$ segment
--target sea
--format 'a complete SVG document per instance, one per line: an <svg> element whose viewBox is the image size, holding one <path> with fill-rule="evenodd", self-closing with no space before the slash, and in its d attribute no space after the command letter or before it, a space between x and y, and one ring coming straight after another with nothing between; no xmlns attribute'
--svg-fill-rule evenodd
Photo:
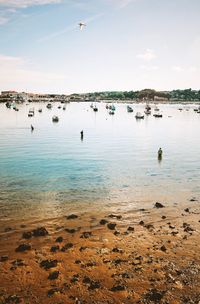
<svg viewBox="0 0 200 304"><path fill-rule="evenodd" d="M144 113L145 104L130 104L133 109L132 113L127 112L127 103L113 103L116 109L114 115L110 115L105 102L95 104L99 110L95 113L89 102L73 102L65 104L66 110L62 109L65 105L55 102L51 110L46 107L47 103L39 102L17 105L18 111L7 108L5 104L0 104L0 221L4 222L17 219L42 219L60 216L71 210L83 211L92 209L101 210L107 206L119 206L123 209L128 210L134 206L141 208L156 201L168 204L180 204L187 201L200 198L200 114L194 111L197 105L191 104L186 105L176 104L151 104L152 114L139 120L135 118L137 112ZM35 115L28 118L28 111L34 107ZM158 159L158 151L161 147L163 151L162 159ZM152 115L158 112L162 114L163 118L157 118ZM51 121L54 115L58 116L59 122ZM155 107L159 107L159 111L155 112ZM83 139L80 133L83 129ZM31 125L35 128L31 132ZM38 112L41 107L42 113Z"/></svg>

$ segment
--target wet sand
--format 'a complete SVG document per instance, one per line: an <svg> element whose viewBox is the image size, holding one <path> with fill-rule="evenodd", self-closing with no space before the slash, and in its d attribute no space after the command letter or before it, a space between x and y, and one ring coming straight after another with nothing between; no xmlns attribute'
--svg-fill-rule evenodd
<svg viewBox="0 0 200 304"><path fill-rule="evenodd" d="M42 304L99 303L168 303L172 304L191 303L200 304L200 202L192 199L186 204L169 206L165 203L152 205L144 209L133 208L123 212L116 212L117 208L94 212L94 207L90 212L82 210L66 214L59 218L47 219L41 222L30 222L1 224L0 229L0 303L38 303Z"/></svg>

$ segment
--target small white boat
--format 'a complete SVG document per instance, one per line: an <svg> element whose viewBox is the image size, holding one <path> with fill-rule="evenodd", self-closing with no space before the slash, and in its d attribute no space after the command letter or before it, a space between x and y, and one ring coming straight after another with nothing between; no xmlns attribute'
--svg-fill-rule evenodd
<svg viewBox="0 0 200 304"><path fill-rule="evenodd" d="M137 112L135 116L136 119L144 119L144 115L143 115L139 112Z"/></svg>
<svg viewBox="0 0 200 304"><path fill-rule="evenodd" d="M66 110L66 106L63 106L63 110Z"/></svg>
<svg viewBox="0 0 200 304"><path fill-rule="evenodd" d="M93 109L96 113L98 110L99 109L95 106L94 105Z"/></svg>
<svg viewBox="0 0 200 304"><path fill-rule="evenodd" d="M109 111L109 115L114 115L115 113L115 111L111 111L113 110Z"/></svg>
<svg viewBox="0 0 200 304"><path fill-rule="evenodd" d="M94 107L92 102L90 106L92 109Z"/></svg>
<svg viewBox="0 0 200 304"><path fill-rule="evenodd" d="M159 111L160 109L156 106L154 109L154 111Z"/></svg>
<svg viewBox="0 0 200 304"><path fill-rule="evenodd" d="M58 122L59 120L58 116L55 116L55 114L52 118L53 123L54 122Z"/></svg>
<svg viewBox="0 0 200 304"><path fill-rule="evenodd" d="M32 109L29 109L28 116L29 117L33 117L35 113L34 108L30 108Z"/></svg>
<svg viewBox="0 0 200 304"><path fill-rule="evenodd" d="M144 112L146 115L150 115L151 114L151 110L146 110Z"/></svg>
<svg viewBox="0 0 200 304"><path fill-rule="evenodd" d="M52 104L50 103L48 103L46 107L49 109L51 109L52 108Z"/></svg>
<svg viewBox="0 0 200 304"><path fill-rule="evenodd" d="M42 109L41 108L37 110L39 111L37 112L42 113Z"/></svg>

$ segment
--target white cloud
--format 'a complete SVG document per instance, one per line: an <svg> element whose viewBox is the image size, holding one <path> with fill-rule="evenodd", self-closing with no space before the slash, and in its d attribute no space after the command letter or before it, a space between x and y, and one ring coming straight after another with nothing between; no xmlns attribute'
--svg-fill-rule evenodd
<svg viewBox="0 0 200 304"><path fill-rule="evenodd" d="M25 8L31 6L37 5L54 4L62 2L62 0L0 0L0 6L16 8Z"/></svg>
<svg viewBox="0 0 200 304"><path fill-rule="evenodd" d="M139 58L145 61L150 61L156 58L156 56L154 50L150 49L146 49L145 52L137 55L137 58Z"/></svg>
<svg viewBox="0 0 200 304"><path fill-rule="evenodd" d="M137 0L106 0L106 2L109 2L118 8L121 9L126 7L133 2L139 1Z"/></svg>
<svg viewBox="0 0 200 304"><path fill-rule="evenodd" d="M0 0L0 26L8 22L12 17L19 9L24 9L28 7L39 5L56 4L63 2L65 0Z"/></svg>
<svg viewBox="0 0 200 304"><path fill-rule="evenodd" d="M24 61L22 58L18 57L14 57L0 54L0 64L1 68L5 66L8 67L13 66L11 67L15 66L15 67L25 62Z"/></svg>
<svg viewBox="0 0 200 304"><path fill-rule="evenodd" d="M143 64L140 68L147 71L154 71L159 69L159 67L157 66L144 65Z"/></svg>
<svg viewBox="0 0 200 304"><path fill-rule="evenodd" d="M67 81L67 77L63 74L49 73L34 69L29 61L23 58L4 55L0 54L0 71L1 69L0 77L0 82L1 86L0 90L5 90L14 88L15 90L22 91L27 90L32 91L37 89L41 91L50 91L50 89L55 87L64 86Z"/></svg>
<svg viewBox="0 0 200 304"><path fill-rule="evenodd" d="M180 66L172 66L171 70L172 69L174 71L178 72L182 72L184 69Z"/></svg>
<svg viewBox="0 0 200 304"><path fill-rule="evenodd" d="M189 68L189 72L197 72L198 70L199 69L195 66L190 66Z"/></svg>
<svg viewBox="0 0 200 304"><path fill-rule="evenodd" d="M119 7L122 8L126 7L127 6L136 0L120 0L119 3Z"/></svg>

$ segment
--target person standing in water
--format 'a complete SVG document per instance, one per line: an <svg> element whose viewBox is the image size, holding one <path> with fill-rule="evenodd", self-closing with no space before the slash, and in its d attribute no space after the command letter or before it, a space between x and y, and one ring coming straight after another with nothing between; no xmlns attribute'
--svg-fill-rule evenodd
<svg viewBox="0 0 200 304"><path fill-rule="evenodd" d="M158 159L162 159L162 156L163 152L161 148L159 148L158 153Z"/></svg>
<svg viewBox="0 0 200 304"><path fill-rule="evenodd" d="M34 128L31 124L31 131L35 130L34 129Z"/></svg>
<svg viewBox="0 0 200 304"><path fill-rule="evenodd" d="M84 137L83 129L80 133L81 135L81 140L83 140L83 135Z"/></svg>

